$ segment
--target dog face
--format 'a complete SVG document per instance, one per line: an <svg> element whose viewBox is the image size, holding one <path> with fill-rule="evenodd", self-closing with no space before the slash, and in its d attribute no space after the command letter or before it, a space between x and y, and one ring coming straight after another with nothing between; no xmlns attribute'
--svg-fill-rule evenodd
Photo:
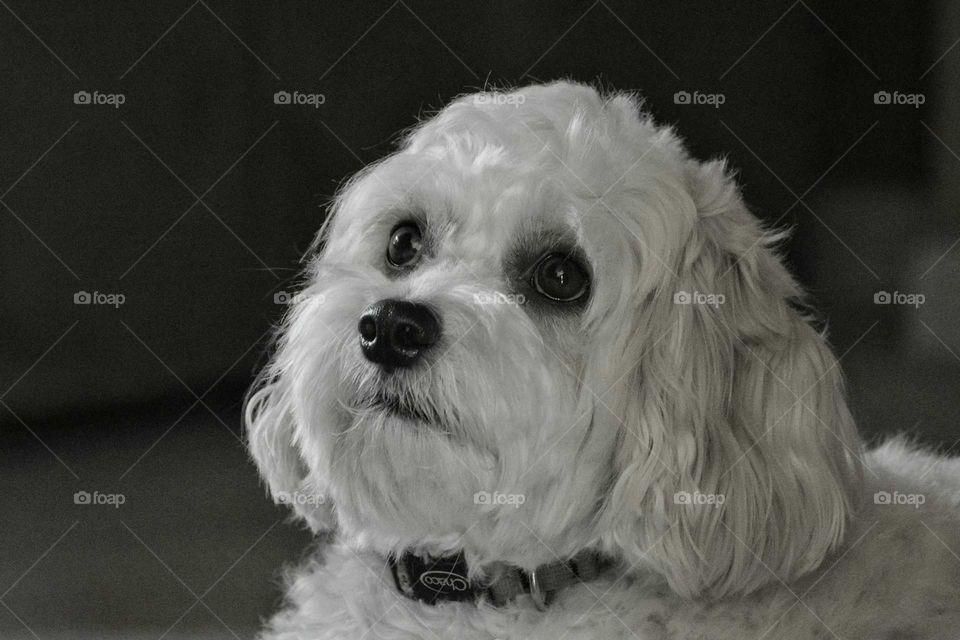
<svg viewBox="0 0 960 640"><path fill-rule="evenodd" d="M770 248L773 241L746 210L722 163L690 160L676 135L643 117L631 96L603 97L587 86L560 83L503 94L479 94L459 99L409 134L397 153L356 175L340 194L307 266L307 284L286 318L275 356L249 397L246 416L251 452L275 497L286 498L315 529L335 527L358 544L386 553L413 548L437 553L462 548L474 565L501 560L529 568L593 546L635 565L659 570L682 595L746 593L775 578L786 580L813 569L841 538L858 474L858 446L831 351L795 309L801 293Z"/></svg>

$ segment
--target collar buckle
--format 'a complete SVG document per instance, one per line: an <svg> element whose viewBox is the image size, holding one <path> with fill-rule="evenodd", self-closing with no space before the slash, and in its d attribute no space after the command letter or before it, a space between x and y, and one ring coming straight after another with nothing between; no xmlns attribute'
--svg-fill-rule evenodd
<svg viewBox="0 0 960 640"><path fill-rule="evenodd" d="M538 575L538 567L528 572L529 593L536 607L540 611L545 611L548 606L548 593L543 591L541 581Z"/></svg>

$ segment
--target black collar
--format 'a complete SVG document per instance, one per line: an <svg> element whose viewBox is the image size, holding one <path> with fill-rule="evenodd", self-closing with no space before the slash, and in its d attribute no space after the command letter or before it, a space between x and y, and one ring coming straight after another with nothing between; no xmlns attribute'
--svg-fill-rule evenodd
<svg viewBox="0 0 960 640"><path fill-rule="evenodd" d="M467 565L462 553L442 557L420 556L408 552L398 557L390 556L389 564L398 590L406 596L431 605L448 601L487 601L499 607L524 594L529 594L538 608L543 610L550 604L556 592L563 588L593 579L609 566L610 562L593 551L582 551L567 560L541 565L532 571L526 571L513 566L504 566L496 571L490 582L480 583L468 579Z"/></svg>

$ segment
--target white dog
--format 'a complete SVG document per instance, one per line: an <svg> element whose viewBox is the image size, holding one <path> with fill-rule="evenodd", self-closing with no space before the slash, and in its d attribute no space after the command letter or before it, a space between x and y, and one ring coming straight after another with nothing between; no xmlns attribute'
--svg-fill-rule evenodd
<svg viewBox="0 0 960 640"><path fill-rule="evenodd" d="M865 453L844 400L841 374L824 338L805 319L802 293L772 249L777 240L748 211L724 163L691 160L673 130L655 125L631 95L602 95L588 86L562 82L504 93L481 93L460 98L408 134L398 152L361 172L344 187L308 261L306 288L286 318L275 356L249 397L246 416L250 449L275 499L289 503L325 542L291 578L285 606L262 635L271 640L372 639L745 639L750 638L939 639L960 637L960 461L919 452L898 441Z"/></svg>

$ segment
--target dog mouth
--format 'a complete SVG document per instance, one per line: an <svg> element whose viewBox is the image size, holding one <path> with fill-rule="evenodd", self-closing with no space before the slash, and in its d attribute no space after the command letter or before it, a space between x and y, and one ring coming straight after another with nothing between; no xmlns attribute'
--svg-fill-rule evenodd
<svg viewBox="0 0 960 640"><path fill-rule="evenodd" d="M363 403L366 409L378 411L406 420L438 426L443 424L442 418L434 408L411 400L402 396L384 391L379 391Z"/></svg>
<svg viewBox="0 0 960 640"><path fill-rule="evenodd" d="M487 455L492 466L498 464L499 456L479 437L475 429L469 427L464 421L465 416L456 408L437 408L434 402L411 398L408 394L395 392L391 389L380 389L358 396L353 405L361 414L365 413L371 416L386 417L388 430L395 428L425 435L430 433L448 443L467 447Z"/></svg>

